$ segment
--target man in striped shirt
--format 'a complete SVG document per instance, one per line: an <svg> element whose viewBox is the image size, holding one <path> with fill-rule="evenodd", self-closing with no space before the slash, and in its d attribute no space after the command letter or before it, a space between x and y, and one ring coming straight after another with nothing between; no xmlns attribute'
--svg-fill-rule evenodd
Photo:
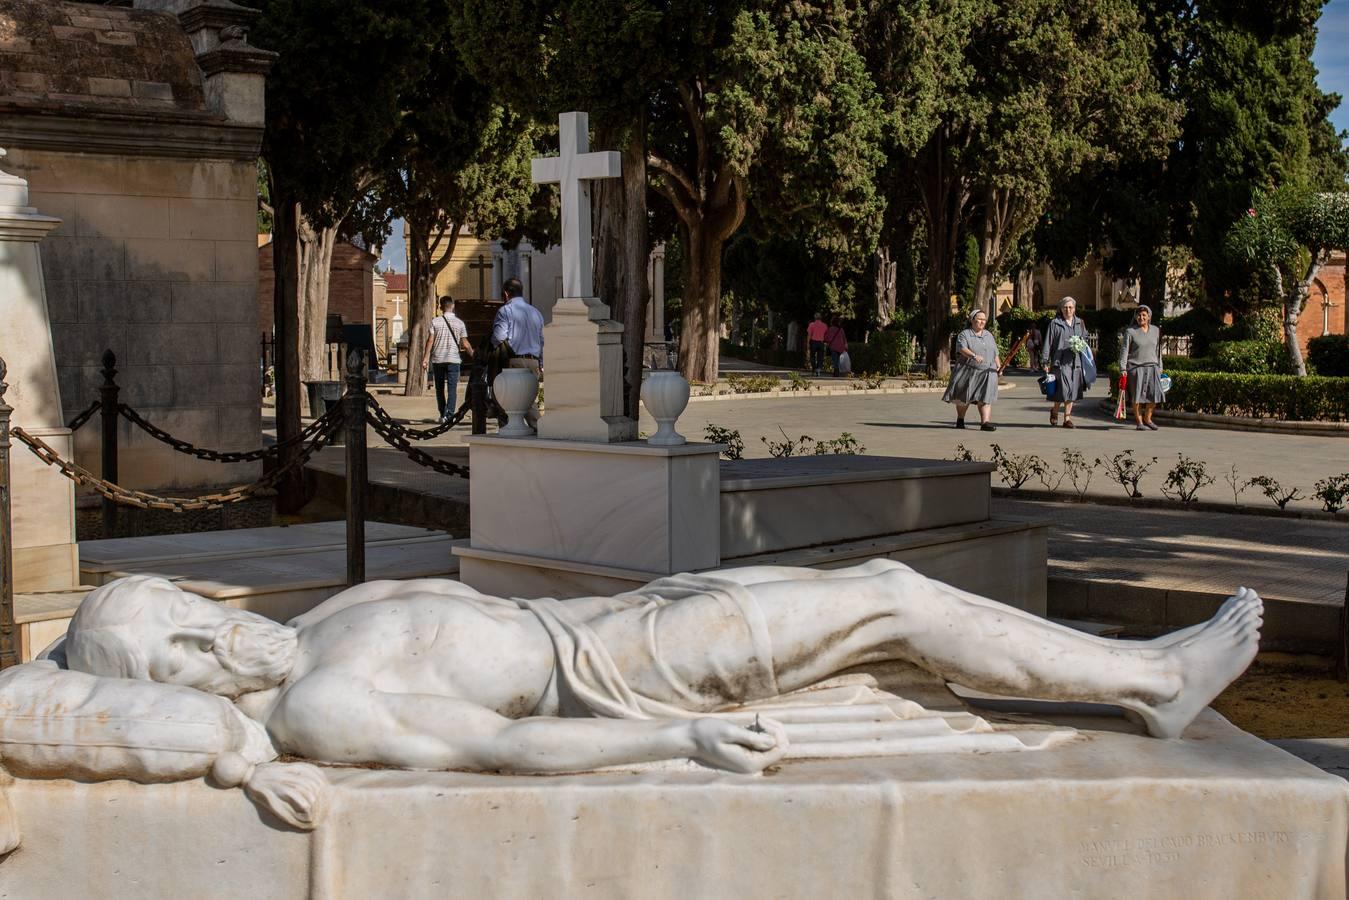
<svg viewBox="0 0 1349 900"><path fill-rule="evenodd" d="M457 391L464 354L471 358L473 351L468 339L465 323L453 314L454 300L448 294L439 298L440 314L431 320L424 353L423 372L429 367L434 379L440 422L453 417L457 407Z"/></svg>

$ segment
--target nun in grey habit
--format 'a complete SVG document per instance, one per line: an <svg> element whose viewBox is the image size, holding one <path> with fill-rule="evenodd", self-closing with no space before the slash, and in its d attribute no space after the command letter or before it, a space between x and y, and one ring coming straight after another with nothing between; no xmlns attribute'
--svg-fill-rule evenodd
<svg viewBox="0 0 1349 900"><path fill-rule="evenodd" d="M997 429L991 422L991 405L997 400L999 364L998 350L994 337L986 330L987 314L977 308L969 317L969 327L961 331L956 340L956 357L948 387L943 397L943 401L955 403L957 411L956 427L963 429L965 413L972 403L978 408L982 431L993 431Z"/></svg>
<svg viewBox="0 0 1349 900"><path fill-rule="evenodd" d="M1121 350L1121 359L1126 375L1126 400L1133 405L1137 430L1159 430L1152 420L1155 405L1164 399L1161 383L1161 331L1151 323L1151 309L1145 305L1139 305L1135 311L1132 324L1125 332Z"/></svg>
<svg viewBox="0 0 1349 900"><path fill-rule="evenodd" d="M1086 387L1086 375L1081 357L1069 346L1071 338L1075 336L1085 341L1089 335L1085 325L1075 314L1076 306L1074 298L1066 296L1060 300L1056 317L1050 322L1041 355L1041 364L1045 371L1055 376L1056 384L1050 416L1050 425L1057 425L1060 403L1064 406L1064 428L1074 428L1072 409L1073 403L1082 397Z"/></svg>

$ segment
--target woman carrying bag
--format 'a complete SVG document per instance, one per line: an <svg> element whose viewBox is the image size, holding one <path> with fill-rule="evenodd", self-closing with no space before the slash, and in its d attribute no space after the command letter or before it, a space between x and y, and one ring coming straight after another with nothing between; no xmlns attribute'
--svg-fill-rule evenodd
<svg viewBox="0 0 1349 900"><path fill-rule="evenodd" d="M1151 309L1145 305L1139 305L1135 311L1132 325L1124 333L1121 360L1126 372L1125 387L1121 399L1133 405L1137 430L1159 430L1152 420L1155 405L1164 400L1161 376L1161 330L1151 324Z"/></svg>
<svg viewBox="0 0 1349 900"><path fill-rule="evenodd" d="M1049 418L1051 426L1057 426L1060 404L1064 406L1064 427L1073 429L1072 406L1082 396L1090 382L1088 374L1088 360L1084 360L1082 353L1088 354L1086 326L1075 316L1076 306L1074 298L1067 296L1060 300L1057 315L1050 323L1041 354L1041 365L1045 372L1053 376L1054 383L1051 412Z"/></svg>
<svg viewBox="0 0 1349 900"><path fill-rule="evenodd" d="M841 323L841 318L837 315L832 317L831 324L824 337L825 346L830 352L835 376L851 373L850 360L846 359L848 348L848 342Z"/></svg>

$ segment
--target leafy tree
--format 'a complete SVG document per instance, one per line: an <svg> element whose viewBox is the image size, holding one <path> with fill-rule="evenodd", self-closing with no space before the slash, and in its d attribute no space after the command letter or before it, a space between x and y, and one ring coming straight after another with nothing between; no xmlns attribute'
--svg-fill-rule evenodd
<svg viewBox="0 0 1349 900"><path fill-rule="evenodd" d="M399 97L408 82L418 77L424 62L421 37L432 6L431 0L259 0L262 15L253 29L253 42L280 54L266 81L266 123L262 153L269 177L268 194L273 214L275 336L277 343L277 438L284 441L299 433L301 380L324 376L323 344L329 266L339 227L360 203L373 181L372 164L399 119ZM281 485L281 508L290 510L300 503L298 484L293 478Z"/></svg>
<svg viewBox="0 0 1349 900"><path fill-rule="evenodd" d="M917 187L925 216L930 267L926 288L928 362L940 372L949 368L948 305L960 256L962 231L973 225L980 247L980 264L974 292L978 303L987 302L993 276L1004 272L1021 237L1040 216L1053 190L1090 162L1140 153L1165 132L1168 115L1140 58L1146 49L1135 7L1124 0L1098 0L1066 6L1046 0L965 0L942 2L882 3L885 28L873 43L872 65L890 108L896 136L894 153L906 158L909 176Z"/></svg>
<svg viewBox="0 0 1349 900"><path fill-rule="evenodd" d="M670 42L671 3L636 0L619 5L574 0L453 0L457 46L471 69L483 83L491 84L499 102L547 127L554 124L559 111L578 109L589 112L594 130L592 146L598 149L620 148L623 178L601 181L594 190L595 292L609 305L613 318L625 323L624 344L627 367L627 410L634 416L640 396L646 309L648 304L647 263L649 252L645 116L654 93L668 78L668 67L681 54Z"/></svg>
<svg viewBox="0 0 1349 900"><path fill-rule="evenodd" d="M688 53L678 78L660 93L653 108L648 159L655 189L676 212L685 262L680 355L683 372L690 380L709 381L717 377L723 246L740 229L751 201L768 228L798 235L820 249L837 253L854 246L869 254L882 207L873 178L880 163L881 115L875 92L856 44L861 23L861 4L847 0L813 2L763 2L716 5L681 3L675 20L690 38L680 44Z"/></svg>
<svg viewBox="0 0 1349 900"><path fill-rule="evenodd" d="M520 228L529 210L533 189L528 166L533 149L531 123L492 101L489 89L466 71L446 21L431 53L427 72L402 95L404 114L386 149L378 195L384 206L407 222L409 263L408 372L420 373L429 323L435 312L435 284L438 276L450 262L462 227L470 225L480 234L503 235ZM415 397L425 391L425 379L408 377L404 394Z"/></svg>
<svg viewBox="0 0 1349 900"><path fill-rule="evenodd" d="M1317 193L1285 186L1267 195L1259 195L1254 206L1231 227L1225 241L1229 264L1241 271L1256 285L1259 302L1281 307L1284 337L1290 359L1297 375L1307 375L1297 335L1297 322L1315 279L1333 251L1349 248L1349 193Z"/></svg>

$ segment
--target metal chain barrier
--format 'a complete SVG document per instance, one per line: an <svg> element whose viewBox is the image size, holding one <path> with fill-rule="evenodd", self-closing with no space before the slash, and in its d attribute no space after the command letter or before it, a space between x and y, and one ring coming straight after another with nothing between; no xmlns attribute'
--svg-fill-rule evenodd
<svg viewBox="0 0 1349 900"><path fill-rule="evenodd" d="M379 418L390 431L395 431L409 439L417 441L428 440L443 435L460 423L471 410L466 401L452 418L428 429L414 429L400 423L391 416L378 402L374 396L368 396L368 406L375 417Z"/></svg>
<svg viewBox="0 0 1349 900"><path fill-rule="evenodd" d="M266 447L248 451L223 451L199 448L187 441L175 437L148 421L127 404L118 404L118 413L151 436L179 452L207 461L226 463L252 462L274 458L287 448L308 441L341 417L340 404L312 422L292 438Z"/></svg>
<svg viewBox="0 0 1349 900"><path fill-rule="evenodd" d="M101 400L94 400L89 407L73 419L67 427L73 432L78 430L90 420L94 414L100 410L102 406Z"/></svg>
<svg viewBox="0 0 1349 900"><path fill-rule="evenodd" d="M288 465L275 469L256 482L231 488L225 491L193 498L164 497L125 488L101 478L75 463L61 458L54 448L19 427L12 427L9 432L47 464L56 466L61 472L77 484L91 486L96 492L115 503L139 508L181 512L219 509L227 504L248 499L261 491L271 488L291 471L304 466L315 453L332 443L343 427L343 417L339 407L313 424L322 423L321 429L314 433L308 445Z"/></svg>
<svg viewBox="0 0 1349 900"><path fill-rule="evenodd" d="M380 409L383 418L372 410L367 410L367 422L384 441L404 453L415 463L443 474L465 478L469 478L469 467L439 459L413 446L404 429L390 418L387 413Z"/></svg>

